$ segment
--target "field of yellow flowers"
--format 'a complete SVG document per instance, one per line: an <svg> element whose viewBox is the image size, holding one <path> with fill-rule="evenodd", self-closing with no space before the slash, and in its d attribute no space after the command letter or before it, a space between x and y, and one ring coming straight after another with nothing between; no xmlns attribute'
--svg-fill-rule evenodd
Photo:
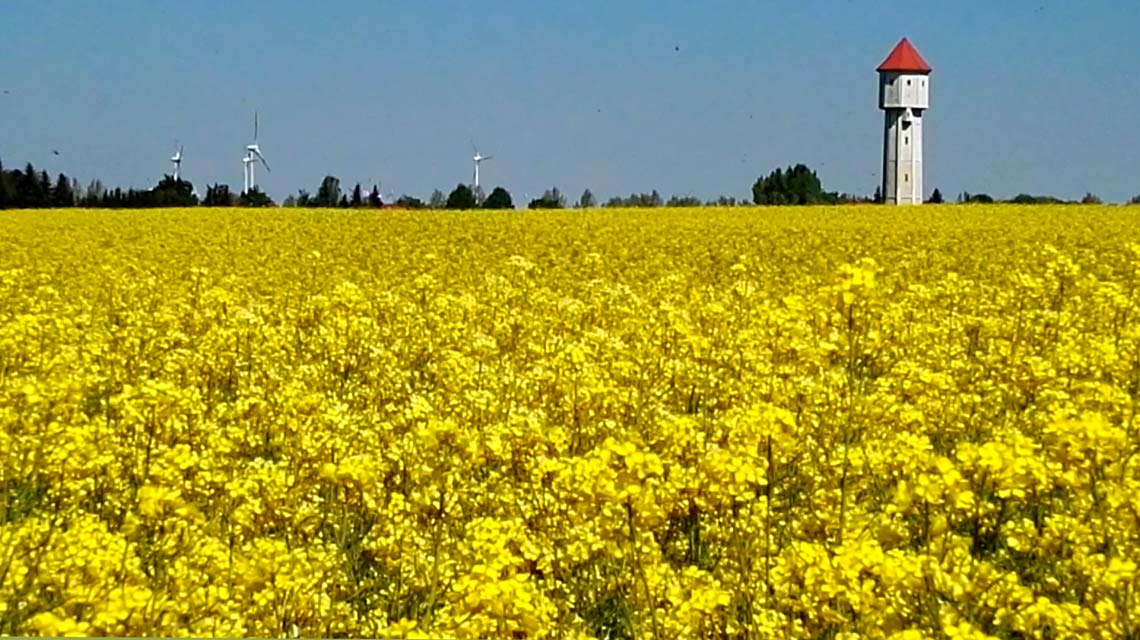
<svg viewBox="0 0 1140 640"><path fill-rule="evenodd" d="M285 210L38 211L0 213L0 634L558 638L1140 638L1140 273L1140 210L1118 207L945 206L914 208L712 209L527 213L413 213Z"/></svg>

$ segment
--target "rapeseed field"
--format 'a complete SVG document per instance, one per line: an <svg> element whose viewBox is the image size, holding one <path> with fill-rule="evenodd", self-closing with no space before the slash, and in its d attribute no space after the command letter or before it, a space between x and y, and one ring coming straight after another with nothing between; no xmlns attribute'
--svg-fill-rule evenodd
<svg viewBox="0 0 1140 640"><path fill-rule="evenodd" d="M1140 273L1140 207L1001 206L605 210L531 213L252 210L50 211L0 213L0 634L81 635L713 639L1140 638Z"/></svg>

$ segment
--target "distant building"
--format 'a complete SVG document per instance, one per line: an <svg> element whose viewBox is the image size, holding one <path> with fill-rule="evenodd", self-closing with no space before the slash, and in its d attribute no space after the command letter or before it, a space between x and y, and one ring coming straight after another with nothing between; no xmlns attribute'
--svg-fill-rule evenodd
<svg viewBox="0 0 1140 640"><path fill-rule="evenodd" d="M923 199L923 114L929 106L929 77L932 70L907 39L903 38L879 67L879 106L885 113L882 186L882 196L886 205L921 204Z"/></svg>

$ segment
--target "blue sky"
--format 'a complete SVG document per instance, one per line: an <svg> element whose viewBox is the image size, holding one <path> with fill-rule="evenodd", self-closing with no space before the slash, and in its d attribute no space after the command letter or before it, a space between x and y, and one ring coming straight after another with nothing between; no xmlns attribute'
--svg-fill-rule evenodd
<svg viewBox="0 0 1140 640"><path fill-rule="evenodd" d="M274 171L258 180L278 200L302 187L314 192L325 173L420 197L470 179L472 138L494 159L483 165L483 185L503 184L519 199L555 185L574 198L587 186L601 197L657 189L666 194L746 196L754 179L780 165L803 162L817 169L828 189L870 194L879 179L882 116L876 107L876 65L905 34L933 66L932 105L926 120L926 184L949 195L964 190L1008 196L1024 191L1076 198L1090 190L1116 202L1140 192L1140 136L1138 129L1140 47L1133 41L1140 3L960 0L954 2L677 0L590 2L375 0L302 1L168 0L5 0L1 30L0 156L8 167L30 161L49 170L121 186L149 187L166 172L176 139L186 145L183 173L203 192L205 183L224 182L240 189L242 148L250 140L253 109L261 111L261 145Z"/></svg>

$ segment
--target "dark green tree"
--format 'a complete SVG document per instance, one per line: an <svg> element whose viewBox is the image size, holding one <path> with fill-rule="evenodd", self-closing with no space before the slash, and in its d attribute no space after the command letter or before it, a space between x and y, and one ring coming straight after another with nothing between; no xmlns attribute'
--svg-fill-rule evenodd
<svg viewBox="0 0 1140 640"><path fill-rule="evenodd" d="M49 207L53 206L52 189L52 181L46 170L39 173L39 184L37 192L41 207Z"/></svg>
<svg viewBox="0 0 1140 640"><path fill-rule="evenodd" d="M993 198L987 194L984 193L980 194L972 194L969 192L963 192L959 198L959 203L976 204L990 204L994 202Z"/></svg>
<svg viewBox="0 0 1140 640"><path fill-rule="evenodd" d="M752 190L754 203L760 205L793 205L834 204L838 198L837 194L825 192L815 171L802 164L798 164L785 170L778 168L766 177L760 178L754 183Z"/></svg>
<svg viewBox="0 0 1140 640"><path fill-rule="evenodd" d="M11 199L7 173L4 171L2 160L0 160L0 209L5 209L9 207L10 197Z"/></svg>
<svg viewBox="0 0 1140 640"><path fill-rule="evenodd" d="M930 196L929 203L934 204L941 204L945 201L939 189L935 188Z"/></svg>
<svg viewBox="0 0 1140 640"><path fill-rule="evenodd" d="M514 207L511 196L505 188L496 186L492 191L491 194L487 197L482 206L486 209L513 209Z"/></svg>
<svg viewBox="0 0 1140 640"><path fill-rule="evenodd" d="M528 205L528 209L560 209L565 208L566 202L566 198L556 186L551 189L546 190L542 196L531 201Z"/></svg>
<svg viewBox="0 0 1140 640"><path fill-rule="evenodd" d="M324 178L311 205L315 207L327 207L331 208L337 206L341 198L339 179L334 176L329 175Z"/></svg>
<svg viewBox="0 0 1140 640"><path fill-rule="evenodd" d="M396 206L400 208L411 209L424 209L428 207L423 201L417 198L406 195L402 195L399 199L396 200Z"/></svg>
<svg viewBox="0 0 1140 640"><path fill-rule="evenodd" d="M238 206L244 207L257 208L272 207L276 205L269 196L260 190L258 187L254 186L239 197Z"/></svg>
<svg viewBox="0 0 1140 640"><path fill-rule="evenodd" d="M474 209L477 205L474 193L469 186L462 184L458 184L448 197L446 204L446 209L457 209L461 210L468 209Z"/></svg>
<svg viewBox="0 0 1140 640"><path fill-rule="evenodd" d="M230 207L234 205L234 197L228 185L222 184L216 184L208 187L206 196L202 203L204 207Z"/></svg>
<svg viewBox="0 0 1140 640"><path fill-rule="evenodd" d="M1023 204L1027 205L1038 204L1063 204L1065 201L1052 196L1038 196L1022 193L1007 201L1014 204Z"/></svg>
<svg viewBox="0 0 1140 640"><path fill-rule="evenodd" d="M198 198L194 195L192 183L180 179L176 180L173 176L165 175L161 181L151 191L151 206L160 207L190 207L198 205Z"/></svg>
<svg viewBox="0 0 1140 640"><path fill-rule="evenodd" d="M52 206L58 208L71 207L75 205L75 198L74 193L71 187L71 181L62 172L58 177L51 194L52 200Z"/></svg>
<svg viewBox="0 0 1140 640"><path fill-rule="evenodd" d="M603 206L607 207L646 208L660 207L664 205L662 198L658 191L654 189L649 193L632 193L629 197L625 198L615 196L609 199Z"/></svg>
<svg viewBox="0 0 1140 640"><path fill-rule="evenodd" d="M368 206L371 208L381 208L383 204L378 185L374 185L368 197Z"/></svg>
<svg viewBox="0 0 1140 640"><path fill-rule="evenodd" d="M47 191L43 189L39 177L32 164L28 163L24 171L17 182L18 208L42 208L47 206Z"/></svg>
<svg viewBox="0 0 1140 640"><path fill-rule="evenodd" d="M597 199L589 188L586 188L583 192L575 205L576 208L592 208L597 207Z"/></svg>
<svg viewBox="0 0 1140 640"><path fill-rule="evenodd" d="M355 187L354 187L349 205L353 208L360 208L364 205L363 194L360 183L356 183Z"/></svg>

